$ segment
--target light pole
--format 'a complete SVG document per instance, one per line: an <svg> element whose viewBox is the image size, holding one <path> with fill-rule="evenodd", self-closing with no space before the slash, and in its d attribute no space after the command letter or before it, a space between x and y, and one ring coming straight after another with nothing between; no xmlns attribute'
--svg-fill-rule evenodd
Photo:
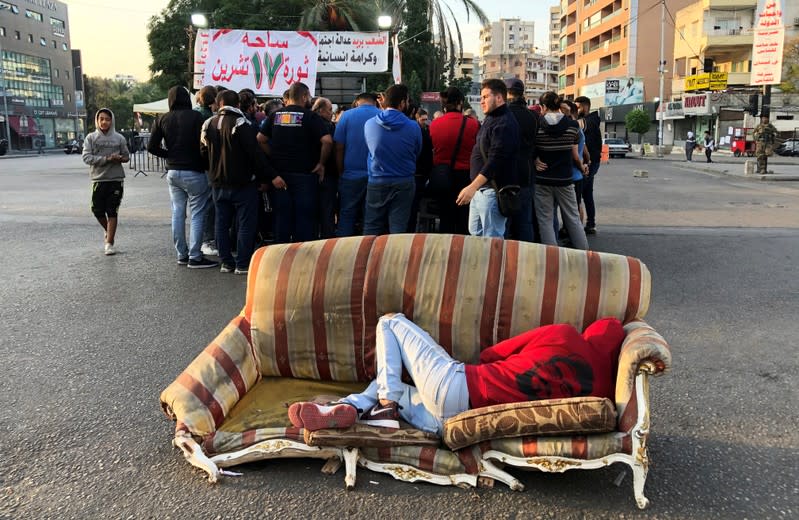
<svg viewBox="0 0 799 520"><path fill-rule="evenodd" d="M659 102L656 114L659 114L658 123L658 147L657 156L663 157L663 130L665 114L664 107L664 86L665 64L665 20L666 10L665 0L661 0L661 24L660 55L658 71L659 73Z"/></svg>
<svg viewBox="0 0 799 520"><path fill-rule="evenodd" d="M193 44L195 31L194 27L203 28L208 27L208 20L204 13L192 13L190 19L190 24L187 26L186 31L188 41L187 48L187 79L189 91L193 88L194 79L193 64L194 59Z"/></svg>

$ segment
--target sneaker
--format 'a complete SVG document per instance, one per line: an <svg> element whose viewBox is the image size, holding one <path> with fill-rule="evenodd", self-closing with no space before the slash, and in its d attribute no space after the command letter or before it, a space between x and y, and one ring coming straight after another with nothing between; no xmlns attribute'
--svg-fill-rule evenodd
<svg viewBox="0 0 799 520"><path fill-rule="evenodd" d="M246 268L235 268L234 273L236 275L247 275L248 273L248 269Z"/></svg>
<svg viewBox="0 0 799 520"><path fill-rule="evenodd" d="M584 228L586 235L593 235L597 234L596 227L591 225L586 225Z"/></svg>
<svg viewBox="0 0 799 520"><path fill-rule="evenodd" d="M177 259L177 264L180 265L187 265L189 262L189 258L187 257L182 257Z"/></svg>
<svg viewBox="0 0 799 520"><path fill-rule="evenodd" d="M213 256L218 256L219 252L214 243L212 242L204 242L201 247L201 251L204 255Z"/></svg>
<svg viewBox="0 0 799 520"><path fill-rule="evenodd" d="M209 260L204 257L200 258L202 259L196 260L192 259L188 260L188 269L194 269L211 268L216 267L220 264L218 262Z"/></svg>
<svg viewBox="0 0 799 520"><path fill-rule="evenodd" d="M235 271L235 267L227 264L222 263L221 265L220 272L223 273L230 273Z"/></svg>
<svg viewBox="0 0 799 520"><path fill-rule="evenodd" d="M350 404L333 402L326 405L322 405L310 402L299 402L291 405L288 410L288 417L293 426L312 431L330 428L343 429L352 426L357 421L357 409Z"/></svg>
<svg viewBox="0 0 799 520"><path fill-rule="evenodd" d="M399 429L399 414L398 409L399 407L397 403L391 403L385 406L378 403L372 408L364 412L358 421L363 424L386 428Z"/></svg>
<svg viewBox="0 0 799 520"><path fill-rule="evenodd" d="M105 243L104 250L104 254L108 256L113 255L115 255L117 252L113 244L109 243Z"/></svg>

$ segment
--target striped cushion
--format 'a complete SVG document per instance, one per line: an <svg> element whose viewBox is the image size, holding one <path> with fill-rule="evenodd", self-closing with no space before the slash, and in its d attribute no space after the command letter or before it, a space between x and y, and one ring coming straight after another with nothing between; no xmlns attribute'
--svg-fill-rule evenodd
<svg viewBox="0 0 799 520"><path fill-rule="evenodd" d="M526 457L555 456L586 460L600 458L615 453L622 453L631 454L631 439L629 434L614 432L602 434L595 434L587 436L563 436L510 438L487 441L480 444L480 450L484 453L489 450L496 450L515 457Z"/></svg>
<svg viewBox="0 0 799 520"><path fill-rule="evenodd" d="M260 377L257 359L248 338L249 327L244 317L238 316L229 323L223 330L160 396L163 410L170 417L178 420L176 431L187 431L198 437L204 437L214 432L223 422L230 411L237 403L256 384Z"/></svg>

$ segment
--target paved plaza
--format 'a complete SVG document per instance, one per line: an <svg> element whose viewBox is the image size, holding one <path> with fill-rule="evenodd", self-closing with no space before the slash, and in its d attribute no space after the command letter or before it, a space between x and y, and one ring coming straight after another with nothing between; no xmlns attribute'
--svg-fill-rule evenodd
<svg viewBox="0 0 799 520"><path fill-rule="evenodd" d="M117 237L118 256L104 257L102 232L89 211L89 179L79 156L54 155L0 159L0 355L0 519L55 518L486 518L597 518L786 519L799 517L799 359L797 355L799 276L799 182L763 182L679 161L676 156L660 160L616 159L601 168L596 184L598 234L589 238L592 249L637 256L647 264L653 277L652 303L646 320L671 343L674 371L652 382L651 467L645 491L651 506L643 513L635 507L630 471L619 465L600 470L547 474L510 470L526 484L524 492L513 492L499 482L494 489L463 489L394 481L390 476L359 469L356 490L344 491L343 474L321 475L321 462L308 459L269 461L241 466L244 475L212 485L170 445L175 426L160 411L158 395L243 306L246 279L212 270L189 270L176 264L170 240L170 206L166 183L158 174L127 178ZM799 173L799 159L779 158L773 167L782 174ZM719 157L719 163L742 169L743 159ZM643 168L649 173L645 178L632 175Z"/></svg>

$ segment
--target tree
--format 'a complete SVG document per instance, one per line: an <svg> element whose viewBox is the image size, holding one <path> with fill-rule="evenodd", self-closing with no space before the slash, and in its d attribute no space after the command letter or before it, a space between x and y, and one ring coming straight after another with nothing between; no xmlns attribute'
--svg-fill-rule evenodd
<svg viewBox="0 0 799 520"><path fill-rule="evenodd" d="M641 145L642 135L648 131L651 125L650 116L646 111L639 109L635 109L626 114L625 119L625 125L628 132L636 133L639 135L638 142ZM642 146L642 154L644 156L644 150Z"/></svg>
<svg viewBox="0 0 799 520"><path fill-rule="evenodd" d="M305 30L334 31L372 31L377 30L377 19L380 13L378 4L373 0L302 0L302 15L298 28Z"/></svg>
<svg viewBox="0 0 799 520"><path fill-rule="evenodd" d="M781 91L788 94L794 94L799 93L799 36L785 43L783 62L783 72L782 81L779 86Z"/></svg>
<svg viewBox="0 0 799 520"><path fill-rule="evenodd" d="M97 110L104 107L111 109L115 117L115 126L117 130L130 129L134 126L133 104L153 101L165 97L166 93L153 81L131 85L127 82L105 78L93 77L84 77L86 110L90 131L94 126L94 118Z"/></svg>

